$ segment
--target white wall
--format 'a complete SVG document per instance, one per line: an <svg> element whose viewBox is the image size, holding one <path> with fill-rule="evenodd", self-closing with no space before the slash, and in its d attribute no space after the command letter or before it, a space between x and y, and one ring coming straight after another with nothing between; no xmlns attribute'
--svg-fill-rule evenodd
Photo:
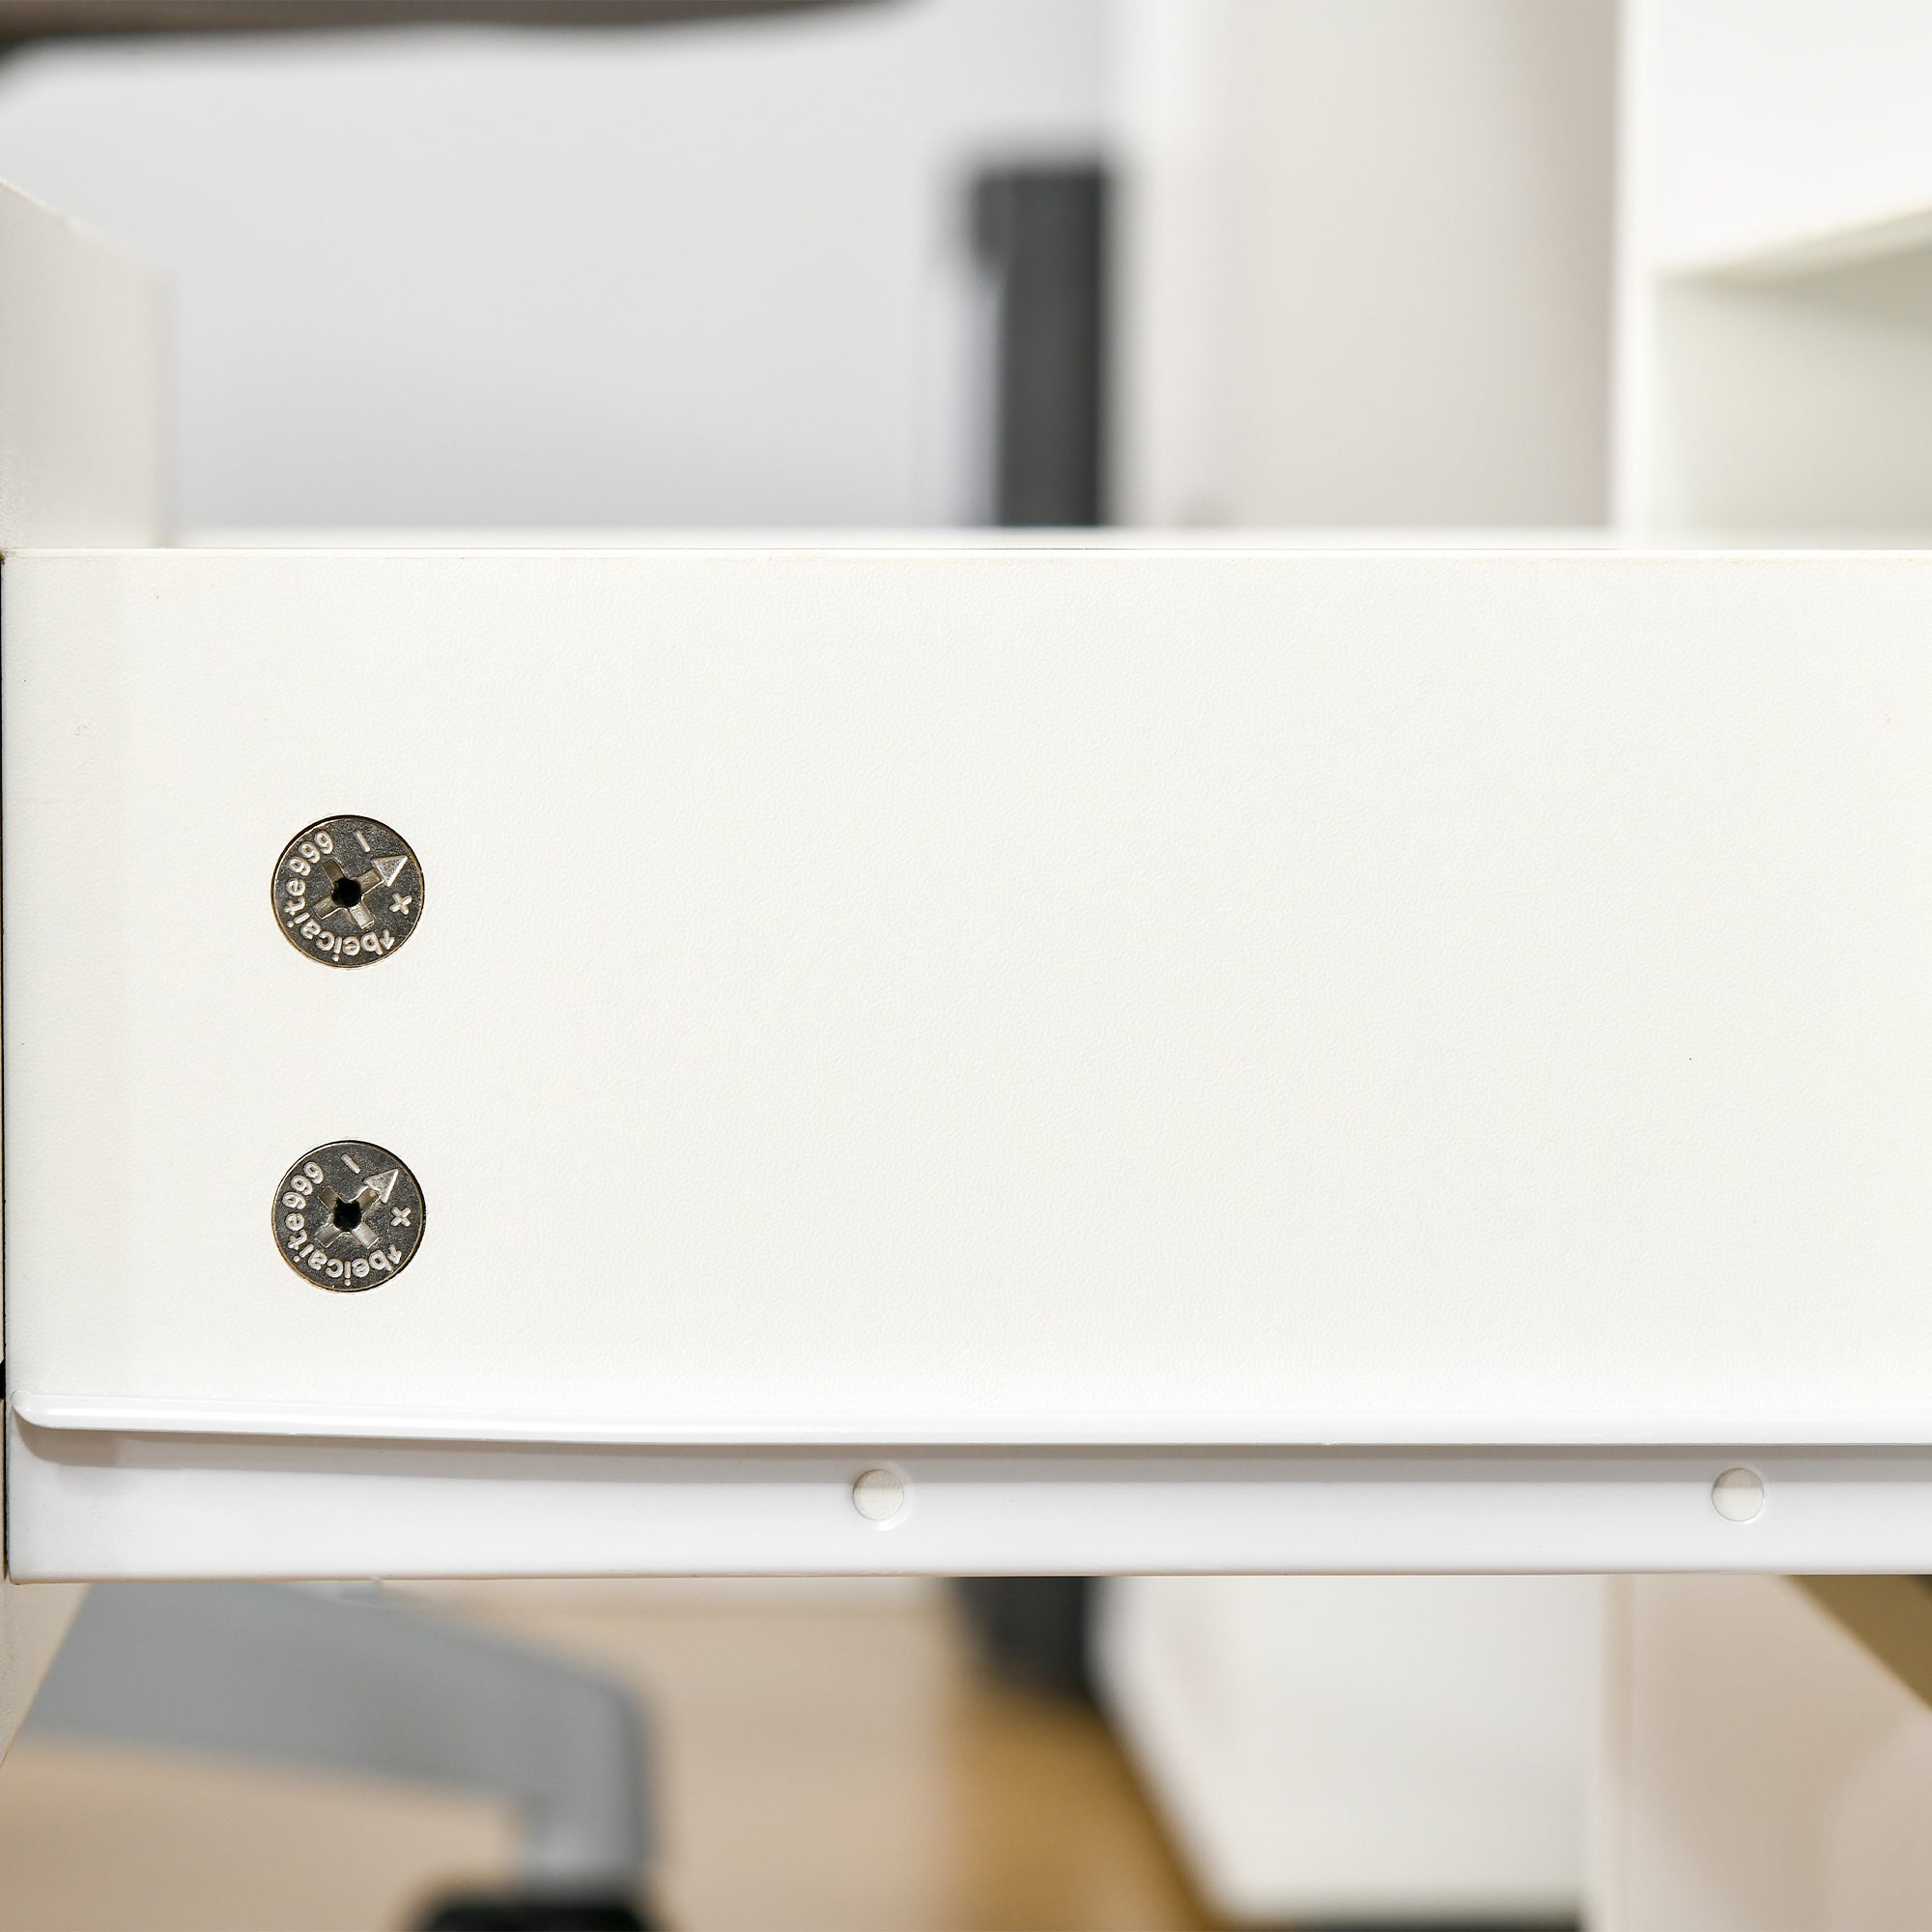
<svg viewBox="0 0 1932 1932"><path fill-rule="evenodd" d="M977 156L1093 148L1103 128L1108 0L889 0L825 15L628 33L430 32L34 47L0 64L0 174L128 242L164 269L175 289L176 524L901 524L951 519L966 500L962 427L970 377L958 271L959 181Z"/></svg>

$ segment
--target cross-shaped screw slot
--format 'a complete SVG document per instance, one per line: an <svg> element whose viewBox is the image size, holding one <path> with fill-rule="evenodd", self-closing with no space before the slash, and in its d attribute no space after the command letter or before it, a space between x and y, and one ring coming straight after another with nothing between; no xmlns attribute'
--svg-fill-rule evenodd
<svg viewBox="0 0 1932 1932"><path fill-rule="evenodd" d="M392 886L409 860L405 856L375 858L370 868L359 875L350 875L333 857L324 860L321 868L330 887L327 895L313 902L313 916L320 918L345 911L357 928L366 932L376 922L363 900L366 895Z"/></svg>
<svg viewBox="0 0 1932 1932"><path fill-rule="evenodd" d="M354 1197L343 1196L326 1181L316 1188L316 1197L327 1215L319 1236L320 1243L332 1246L339 1237L358 1244L365 1250L374 1247L381 1238L370 1218L371 1209L387 1201L398 1177L395 1169L371 1178Z"/></svg>

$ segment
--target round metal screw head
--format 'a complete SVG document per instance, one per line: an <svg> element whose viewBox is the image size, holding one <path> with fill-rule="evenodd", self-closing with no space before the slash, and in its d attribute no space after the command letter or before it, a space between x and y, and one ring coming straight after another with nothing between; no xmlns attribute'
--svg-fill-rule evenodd
<svg viewBox="0 0 1932 1932"><path fill-rule="evenodd" d="M424 907L424 882L420 864L407 841L382 822L355 814L337 814L306 827L285 846L271 879L271 900L278 924L292 945L305 956L329 966L361 967L390 957L415 930Z"/></svg>
<svg viewBox="0 0 1932 1932"><path fill-rule="evenodd" d="M344 1140L313 1149L288 1170L277 1187L271 1209L271 1225L278 1251L292 1270L315 1285L338 1293L365 1292L400 1273L415 1255L424 1233L424 1199L413 1173L392 1153L373 1144Z"/></svg>

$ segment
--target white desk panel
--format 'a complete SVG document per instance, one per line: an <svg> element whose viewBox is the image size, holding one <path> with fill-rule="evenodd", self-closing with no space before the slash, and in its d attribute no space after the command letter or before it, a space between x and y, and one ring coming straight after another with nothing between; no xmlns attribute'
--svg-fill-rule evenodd
<svg viewBox="0 0 1932 1932"><path fill-rule="evenodd" d="M1131 553L22 553L4 565L8 1376L21 1429L12 1539L43 1574L115 1574L116 1559L45 1512L90 1468L179 1486L184 1444L284 1438L257 1457L208 1447L211 1484L323 1454L328 1438L545 1444L1932 1444L1932 573L1918 556ZM302 959L270 913L270 868L298 828L338 810L384 819L421 856L428 911L405 952L355 973ZM321 1293L284 1267L269 1233L276 1179L310 1146L345 1137L393 1149L423 1184L429 1230L408 1273L364 1295ZM752 1538L698 1567L801 1567ZM542 1568L503 1546L441 1567Z"/></svg>
<svg viewBox="0 0 1932 1932"><path fill-rule="evenodd" d="M0 551L27 543L133 543L156 540L162 520L163 364L160 290L153 274L94 235L4 183L0 185ZM79 1592L51 1589L19 1590L0 1580L0 1758L4 1756L80 1603Z"/></svg>

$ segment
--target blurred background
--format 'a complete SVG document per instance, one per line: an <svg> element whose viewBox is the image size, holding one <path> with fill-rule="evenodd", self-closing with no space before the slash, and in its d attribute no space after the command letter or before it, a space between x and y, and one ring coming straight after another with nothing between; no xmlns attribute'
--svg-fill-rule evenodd
<svg viewBox="0 0 1932 1932"><path fill-rule="evenodd" d="M1605 515L1615 15L1605 0L1422 6L1164 5L1139 0L862 0L744 18L607 31L412 27L374 33L66 39L28 44L0 69L0 171L160 266L173 292L176 524L185 532L239 526L928 527L993 519L991 357L999 249L974 193L986 173L1099 166L1127 183L1107 295L1121 353L1107 381L1122 433L1108 458L1117 517L1162 524L1596 523Z"/></svg>
<svg viewBox="0 0 1932 1932"><path fill-rule="evenodd" d="M222 8L0 3L0 175L124 242L162 270L172 294L173 526L183 541L443 541L459 526L553 541L668 532L1033 529L1419 537L1431 541L1923 541L1932 522L1932 5L1901 0L883 0L644 24L417 24L301 31L302 5L233 7L268 32L132 32L219 16ZM497 1584L299 1594L327 1618L394 1618L590 1667L643 1726L650 1906L677 1928L1121 1928L1324 1925L1869 1926L1932 1924L1932 1869L1913 1820L1932 1794L1932 1719L1818 1602L1776 1579L1203 1578ZM514 1890L526 1821L491 1779L406 1777L90 1730L74 1650L0 1776L0 1928L400 1928L469 1891L485 1924L620 1923L487 1915L489 1895Z"/></svg>

